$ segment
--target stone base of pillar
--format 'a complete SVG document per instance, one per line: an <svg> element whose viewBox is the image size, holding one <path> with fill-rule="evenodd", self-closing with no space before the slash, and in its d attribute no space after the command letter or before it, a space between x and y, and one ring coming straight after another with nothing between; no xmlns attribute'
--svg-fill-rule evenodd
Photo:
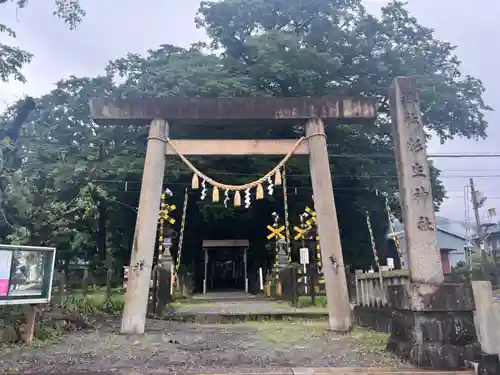
<svg viewBox="0 0 500 375"><path fill-rule="evenodd" d="M388 298L389 306L393 311L391 334L388 344L388 349L400 357L419 367L443 370L463 368L467 362L476 359L481 350L474 324L474 301L471 287L463 284L446 284L435 286L424 284L408 284L406 285L393 285L388 287Z"/></svg>
<svg viewBox="0 0 500 375"><path fill-rule="evenodd" d="M489 354L481 354L477 360L478 366L476 372L479 375L496 375L500 374L500 362L499 357L496 353L495 355Z"/></svg>

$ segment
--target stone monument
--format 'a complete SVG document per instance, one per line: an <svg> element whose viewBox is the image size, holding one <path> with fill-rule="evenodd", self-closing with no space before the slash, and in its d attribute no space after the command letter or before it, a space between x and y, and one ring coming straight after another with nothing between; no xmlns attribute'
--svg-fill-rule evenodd
<svg viewBox="0 0 500 375"><path fill-rule="evenodd" d="M398 77L394 81L390 96L393 138L405 235L409 260L410 284L389 286L387 291L389 305L395 312L392 322L391 334L388 345L389 349L417 366L439 369L451 369L463 367L465 360L473 359L480 349L476 335L473 316L474 306L472 290L468 285L444 283L444 278L436 233L435 220L430 171L426 150L426 140L421 115L419 95L410 79L405 77Z"/></svg>

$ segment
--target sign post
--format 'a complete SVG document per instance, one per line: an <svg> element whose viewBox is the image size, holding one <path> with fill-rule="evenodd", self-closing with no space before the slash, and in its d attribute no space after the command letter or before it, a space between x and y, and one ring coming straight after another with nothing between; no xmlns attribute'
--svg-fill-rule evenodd
<svg viewBox="0 0 500 375"><path fill-rule="evenodd" d="M302 247L304 248L300 248L300 262L303 266L304 274L304 281L305 293L307 296L308 292L308 288L307 271L307 266L309 263L309 249L306 247Z"/></svg>
<svg viewBox="0 0 500 375"><path fill-rule="evenodd" d="M37 314L37 305L49 303L51 298L51 293L54 270L56 248L13 245L0 245L0 305L15 305L26 304L30 305L27 323L27 328L22 338L26 343L32 342L34 336L36 316Z"/></svg>
<svg viewBox="0 0 500 375"><path fill-rule="evenodd" d="M263 274L262 267L260 267L259 270L259 282L261 292L263 289L264 291L263 278Z"/></svg>
<svg viewBox="0 0 500 375"><path fill-rule="evenodd" d="M0 305L37 304L50 303L55 260L56 248L13 245L0 245Z"/></svg>

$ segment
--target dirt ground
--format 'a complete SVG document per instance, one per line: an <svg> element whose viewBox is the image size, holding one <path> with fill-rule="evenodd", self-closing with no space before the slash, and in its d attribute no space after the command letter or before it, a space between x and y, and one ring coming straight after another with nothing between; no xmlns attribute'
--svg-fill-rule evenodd
<svg viewBox="0 0 500 375"><path fill-rule="evenodd" d="M36 343L30 346L0 347L0 372L117 371L156 371L209 372L229 369L233 372L264 368L350 366L397 366L397 359L383 350L386 336L376 333L356 330L346 336L327 332L326 322L261 322L226 325L203 325L163 321L148 321L146 335L133 337L118 334L119 320L109 319L97 330L82 332L72 332L50 342Z"/></svg>

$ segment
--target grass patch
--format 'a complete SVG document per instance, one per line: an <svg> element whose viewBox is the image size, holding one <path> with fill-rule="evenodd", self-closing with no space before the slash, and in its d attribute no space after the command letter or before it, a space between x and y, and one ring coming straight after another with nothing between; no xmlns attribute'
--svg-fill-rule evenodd
<svg viewBox="0 0 500 375"><path fill-rule="evenodd" d="M310 296L299 296L298 303L298 308L326 308L327 306L327 297L325 296L316 296L315 301L315 305L312 304L312 300Z"/></svg>
<svg viewBox="0 0 500 375"><path fill-rule="evenodd" d="M337 335L328 332L328 321L304 321L282 321L278 322L266 321L261 321L257 322L251 321L240 323L239 325L257 330L259 345L264 349L271 347L278 349L286 349L308 345L313 341L317 340L323 337L326 341L330 335L343 342L354 351L360 353L380 353L385 352L387 341L390 335L360 328L356 328L347 334L343 335L341 334Z"/></svg>
<svg viewBox="0 0 500 375"><path fill-rule="evenodd" d="M124 298L123 294L117 294L111 295L108 299L104 293L91 293L86 295L80 294L70 294L64 297L60 304L61 308L71 312L76 312L85 315L91 315L98 312L102 312L114 315L118 315L122 312L124 305Z"/></svg>
<svg viewBox="0 0 500 375"><path fill-rule="evenodd" d="M389 338L389 334L383 333L361 328L356 328L350 332L349 337L357 343L359 350L364 352L379 353L384 352L386 349L387 342Z"/></svg>
<svg viewBox="0 0 500 375"><path fill-rule="evenodd" d="M310 341L322 336L328 327L327 321L301 321L271 322L273 321L261 322L247 322L241 323L250 328L254 328L257 330L262 347L267 347L271 346L275 348L285 349L286 348L301 346L302 343Z"/></svg>

